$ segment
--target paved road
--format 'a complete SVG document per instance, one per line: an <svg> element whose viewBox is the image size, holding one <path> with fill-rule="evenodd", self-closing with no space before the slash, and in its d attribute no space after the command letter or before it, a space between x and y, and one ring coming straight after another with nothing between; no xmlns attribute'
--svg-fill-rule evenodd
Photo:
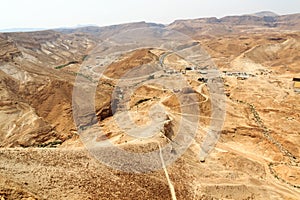
<svg viewBox="0 0 300 200"><path fill-rule="evenodd" d="M165 69L164 62L164 61L166 57L167 56L173 53L171 52L168 52L164 53L164 54L160 56L159 61L160 64L163 69Z"/></svg>

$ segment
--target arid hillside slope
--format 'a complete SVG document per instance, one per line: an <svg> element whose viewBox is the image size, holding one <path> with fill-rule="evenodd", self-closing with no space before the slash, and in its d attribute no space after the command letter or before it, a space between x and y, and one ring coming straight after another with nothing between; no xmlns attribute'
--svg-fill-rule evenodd
<svg viewBox="0 0 300 200"><path fill-rule="evenodd" d="M291 31L298 31L300 23L300 14L292 14L294 15L273 16L269 16L261 15L257 16L253 15L233 16L229 16L225 17L219 19L214 17L212 18L203 18L188 20L178 20L168 25L168 29L176 30L184 33L195 38L199 38L204 37L210 35L218 35L220 36L226 34L241 34L247 32L253 33L256 32L265 32L266 28L270 32L279 32L288 30Z"/></svg>
<svg viewBox="0 0 300 200"><path fill-rule="evenodd" d="M261 13L256 15L176 21L168 26L143 23L127 24L101 28L91 27L23 33L0 33L0 199L172 199L172 186L177 199L300 199L300 193L300 109L299 93L293 89L293 78L300 77L300 49L299 14L283 16ZM220 137L215 147L205 159L200 158L201 145L211 128L213 101L209 85L211 80L206 80L208 71L207 66L193 66L177 54L154 48L133 49L110 61L108 66L98 66L94 48L102 41L123 31L154 27L173 29L187 34L208 53L218 69L224 88L225 106L226 116L224 122ZM180 149L181 142L190 137L196 121L196 134L187 150L172 164L163 169L164 161L169 158L164 154L158 163L163 167L157 171L145 173L128 173L107 166L95 157L96 153L103 155L108 152L104 142L109 141L115 146L126 151L138 153L156 151L160 153L161 146L171 144L170 155L176 156ZM89 86L96 84L94 114L87 109L80 118L80 124L75 125L73 115L78 105L88 108L90 102L83 94L77 103L72 102L76 75ZM93 74L103 71L103 75L98 81L78 70L83 66ZM184 137L175 140L182 123L187 128ZM136 87L132 93L123 93L122 89ZM190 87L180 88L182 79L186 81ZM197 109L200 114L195 118L183 118L194 114ZM112 160L117 161L119 154L109 154ZM96 65L88 61L94 56ZM183 119L197 119L193 121L180 121ZM196 107L188 107L196 102ZM180 105L180 100L186 104ZM148 136L139 138L133 136ZM142 163L138 166L143 169ZM135 123L130 123L129 118Z"/></svg>

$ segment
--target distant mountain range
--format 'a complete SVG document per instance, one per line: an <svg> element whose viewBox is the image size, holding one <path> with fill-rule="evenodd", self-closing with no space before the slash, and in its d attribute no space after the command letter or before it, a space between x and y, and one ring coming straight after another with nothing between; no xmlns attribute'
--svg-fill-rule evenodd
<svg viewBox="0 0 300 200"><path fill-rule="evenodd" d="M252 14L253 16L262 17L274 17L279 16L279 15L273 12L269 11L263 11L259 12Z"/></svg>
<svg viewBox="0 0 300 200"><path fill-rule="evenodd" d="M8 29L4 29L0 30L0 32L31 32L35 31L48 30L45 28L12 28Z"/></svg>
<svg viewBox="0 0 300 200"><path fill-rule="evenodd" d="M269 11L263 11L256 13L237 16L227 16L219 19L215 17L208 18L204 18L185 20L177 20L169 25L166 26L173 26L180 23L185 22L189 22L197 23L201 21L202 23L204 22L208 24L220 23L222 24L227 23L231 21L233 24L231 25L250 24L248 23L253 24L253 23L257 25L260 21L266 25L275 26L276 26L275 23L279 21L289 21L289 18L294 18L290 20L295 20L295 17L300 21L297 16L299 16L298 14L284 15L279 15L273 12ZM100 28L100 27L96 25L92 25L88 24L90 25L80 25L73 27L64 27L52 29L51 30L67 31L78 30L76 29L85 30L89 29L91 30L95 30ZM49 28L13 28L9 29L4 29L0 30L0 32L31 32L36 31L49 30ZM106 26L109 27L115 27L120 25L113 25L111 26ZM148 23L153 25L155 23ZM137 23L132 23L135 24L139 24ZM298 23L295 24L298 25Z"/></svg>
<svg viewBox="0 0 300 200"><path fill-rule="evenodd" d="M191 36L212 35L237 34L243 32L264 32L267 28L269 32L270 31L282 31L287 30L300 31L300 14L280 15L270 12L265 11L263 12L257 13L249 15L235 16L228 16L221 18L211 17L213 18L203 18L187 20L177 20L169 25L168 24L168 28L179 31Z"/></svg>
<svg viewBox="0 0 300 200"><path fill-rule="evenodd" d="M29 32L40 31L47 30L51 30L53 29L45 28L11 28L9 29L1 29L0 32ZM96 26L98 25L90 24L87 24L83 25L79 25L72 27L68 27L54 28L57 29L74 29L83 27L92 26Z"/></svg>
<svg viewBox="0 0 300 200"><path fill-rule="evenodd" d="M181 20L177 20L170 24L169 25L141 22L130 23L103 27L94 26L90 26L72 29L56 29L55 31L63 33L83 33L90 34L99 38L104 39L125 30L128 30L137 28L158 27L162 27L171 30L177 31L185 34L195 39L205 36L236 34L244 33L249 32L249 33L258 32L271 31L275 32L286 31L300 31L300 14L282 15L278 15L274 13L265 11L263 12L257 13L249 15L235 16L228 16L221 18L212 17L210 18L204 18Z"/></svg>

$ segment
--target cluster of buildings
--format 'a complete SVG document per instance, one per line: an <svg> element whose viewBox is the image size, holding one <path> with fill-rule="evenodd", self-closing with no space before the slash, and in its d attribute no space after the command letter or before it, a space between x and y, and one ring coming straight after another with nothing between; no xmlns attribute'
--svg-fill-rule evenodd
<svg viewBox="0 0 300 200"><path fill-rule="evenodd" d="M202 67L201 68L194 66L187 66L186 68L179 71L174 69L165 69L164 72L170 74L177 74L181 73L182 74L186 74L187 71L194 71L203 76L199 78L198 77L198 81L206 83L209 80L206 78L206 75L210 73L210 68L209 70L208 66ZM252 77L256 77L256 75L245 72L231 71L224 71L220 74L220 78L223 77L235 77L239 80L245 80ZM300 78L293 78L293 88L295 92L300 93ZM268 75L272 72L265 70L261 70L260 73L260 75Z"/></svg>
<svg viewBox="0 0 300 200"><path fill-rule="evenodd" d="M241 80L245 80L251 77L255 77L255 75L244 72L231 72L223 71L223 76L229 76L236 77Z"/></svg>

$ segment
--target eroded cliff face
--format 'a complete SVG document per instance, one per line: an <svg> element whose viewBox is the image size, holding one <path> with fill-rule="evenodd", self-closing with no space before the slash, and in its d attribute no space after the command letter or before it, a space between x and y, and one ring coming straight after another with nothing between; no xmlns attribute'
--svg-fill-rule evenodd
<svg viewBox="0 0 300 200"><path fill-rule="evenodd" d="M77 74L71 70L60 70L60 66L78 68L83 61L86 54L93 45L93 42L87 39L83 39L76 35L66 36L53 31L42 31L44 32L26 33L20 33L0 34L1 54L0 58L1 64L1 104L2 102L1 111L2 126L1 133L1 146L14 147L20 146L25 147L44 145L56 141L62 142L75 136L76 129L73 122L71 107L72 107L72 96L73 82ZM71 62L75 64L66 65Z"/></svg>
<svg viewBox="0 0 300 200"><path fill-rule="evenodd" d="M256 33L260 32L262 33L266 31L271 32L284 32L285 30L294 31L299 31L300 18L300 14L291 14L293 15L275 16L254 15L232 16L228 16L218 19L214 17L210 18L206 18L181 20L177 20L169 25L168 24L168 28L174 30L184 33L194 38L200 38L212 36L216 35L220 36L225 35L231 35L249 33Z"/></svg>
<svg viewBox="0 0 300 200"><path fill-rule="evenodd" d="M0 57L1 60L0 61L4 61L8 62L13 60L14 57L17 57L22 55L22 54L16 46L14 42L10 40L8 40L6 36L3 34L1 34L0 37L0 44L1 48Z"/></svg>

